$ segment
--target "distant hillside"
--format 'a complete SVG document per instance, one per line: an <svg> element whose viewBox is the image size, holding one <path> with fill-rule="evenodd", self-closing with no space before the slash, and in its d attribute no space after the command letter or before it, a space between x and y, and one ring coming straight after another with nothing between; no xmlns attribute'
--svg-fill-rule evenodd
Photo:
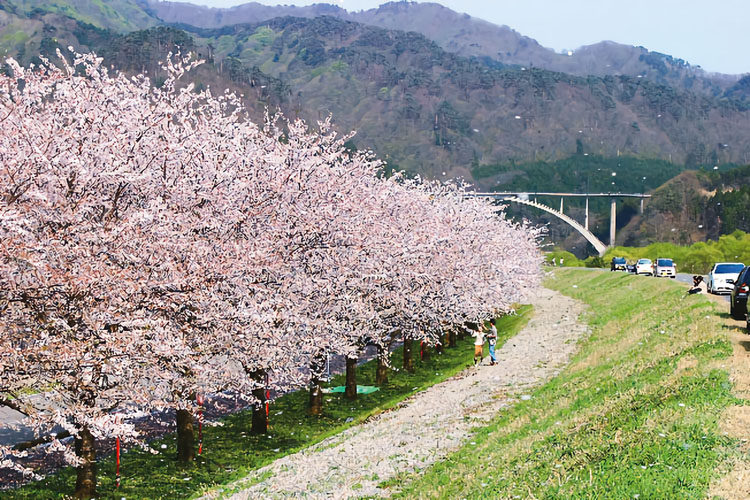
<svg viewBox="0 0 750 500"><path fill-rule="evenodd" d="M59 14L98 28L111 30L117 32L125 32L138 30L162 24L161 20L152 13L148 3L144 0L5 0L16 8L17 13L37 17L41 13Z"/></svg>
<svg viewBox="0 0 750 500"><path fill-rule="evenodd" d="M709 234L709 227L713 221L707 221L705 215L705 203L710 194L706 189L701 174L695 171L685 171L652 192L653 198L647 202L644 214L634 216L629 223L618 235L618 244L630 246L644 246L652 242L661 241L683 245L705 240Z"/></svg>
<svg viewBox="0 0 750 500"><path fill-rule="evenodd" d="M627 76L581 77L534 68L524 69L497 64L492 68L478 60L457 56L417 33L387 30L327 17L310 19L278 18L254 25L236 25L208 31L182 26L212 50L215 59L236 60L284 82L292 90L285 105L311 120L332 113L341 130L357 130L356 145L371 148L401 167L430 176L463 175L469 179L474 165L561 159L577 153L613 157L623 155L664 159L694 165L742 160L750 151L746 138L750 132L749 105L739 99L715 98Z"/></svg>
<svg viewBox="0 0 750 500"><path fill-rule="evenodd" d="M417 33L383 29L327 16L312 18L278 18L251 25L234 25L212 30L186 26L120 35L76 19L87 16L79 12L73 18L54 12L56 3L30 10L27 3L0 12L4 27L0 46L26 63L39 53L54 55L54 48L72 46L79 50L96 50L118 67L134 72L145 71L158 79L158 63L173 46L159 41L164 34L208 59L210 66L199 71L206 85L241 89L253 109L277 105L289 116L300 116L312 122L331 113L340 132L358 131L352 143L359 148L371 148L395 167L431 177L462 177L472 180L475 169L492 165L560 160L576 154L606 157L628 156L663 159L676 164L700 165L743 161L750 151L746 138L750 133L750 102L737 97L719 99L628 76L582 77L535 68L527 69L458 56ZM106 19L121 19L110 12Z"/></svg>
<svg viewBox="0 0 750 500"><path fill-rule="evenodd" d="M228 8L214 8L186 2L159 1L149 0L148 5L155 15L165 23L186 24L201 28L220 28L226 26L238 24L253 24L279 17L293 17L312 18L325 15L346 19L351 18L346 10L334 5L323 3L318 3L308 6L280 5L272 6L251 2Z"/></svg>
<svg viewBox="0 0 750 500"><path fill-rule="evenodd" d="M680 244L686 244L708 239L717 240L721 235L732 234L735 230L750 231L750 165L737 168L702 171L685 171L653 191L653 197L648 203L643 216L634 217L621 233L622 239L617 241L627 245L641 246L656 241L667 241Z"/></svg>
<svg viewBox="0 0 750 500"><path fill-rule="evenodd" d="M149 0L152 10L165 22L191 25L204 28L216 28L229 25L247 23L253 24L277 17L290 16L310 18L326 15L384 28L418 32L437 43L446 50L463 56L485 58L505 64L542 68L582 76L626 75L647 78L656 83L666 84L695 92L719 96L738 81L739 76L709 74L681 59L639 47L606 41L579 48L570 55L558 53L541 45L534 39L519 33L507 26L499 26L452 10L436 3L400 1L386 3L377 8L358 12L348 12L338 6L323 4L301 7L281 5L272 7L252 2L227 9L208 8L187 3Z"/></svg>

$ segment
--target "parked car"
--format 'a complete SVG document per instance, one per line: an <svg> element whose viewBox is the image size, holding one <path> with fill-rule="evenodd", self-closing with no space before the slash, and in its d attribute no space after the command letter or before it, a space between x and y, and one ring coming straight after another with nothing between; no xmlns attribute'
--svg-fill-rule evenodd
<svg viewBox="0 0 750 500"><path fill-rule="evenodd" d="M632 273L636 273L636 266L637 265L628 263L626 266L626 268L627 272Z"/></svg>
<svg viewBox="0 0 750 500"><path fill-rule="evenodd" d="M611 261L611 266L610 271L627 271L627 263L625 258L621 257L613 257Z"/></svg>
<svg viewBox="0 0 750 500"><path fill-rule="evenodd" d="M657 258L654 268L654 276L659 277L665 277L676 278L676 266L672 259L666 258Z"/></svg>
<svg viewBox="0 0 750 500"><path fill-rule="evenodd" d="M750 294L750 266L745 266L739 274L737 279L733 283L733 288L730 294L730 314L734 319L741 320L745 319L747 315L747 306L748 294Z"/></svg>
<svg viewBox="0 0 750 500"><path fill-rule="evenodd" d="M653 266L653 262L649 259L641 258L636 263L636 274L641 275L648 275L653 276L654 272Z"/></svg>
<svg viewBox="0 0 750 500"><path fill-rule="evenodd" d="M743 263L715 263L708 275L707 282L707 289L709 293L717 294L723 292L731 293L734 287L734 283L745 266Z"/></svg>

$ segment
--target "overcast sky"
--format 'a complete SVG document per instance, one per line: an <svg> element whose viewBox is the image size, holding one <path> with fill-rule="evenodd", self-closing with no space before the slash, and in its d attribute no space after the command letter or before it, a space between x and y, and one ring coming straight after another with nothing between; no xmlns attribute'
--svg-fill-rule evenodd
<svg viewBox="0 0 750 500"><path fill-rule="evenodd" d="M750 73L750 0L442 0L437 2L456 11L468 14L500 25L505 24L522 34L534 38L543 45L556 50L571 49L605 40L634 45L639 45L683 59L694 65L699 65L708 71L728 73ZM307 5L313 3L333 3L352 11L373 8L384 2L376 0L320 0L316 2L301 0L255 0L260 3L270 5L284 4ZM218 7L226 7L248 2L244 0L188 0L193 3Z"/></svg>

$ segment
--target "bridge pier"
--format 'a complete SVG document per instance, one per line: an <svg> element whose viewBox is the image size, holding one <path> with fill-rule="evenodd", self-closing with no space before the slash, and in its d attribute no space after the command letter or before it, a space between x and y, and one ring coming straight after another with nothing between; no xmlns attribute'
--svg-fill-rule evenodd
<svg viewBox="0 0 750 500"><path fill-rule="evenodd" d="M586 197L585 202L585 221L584 226L587 231L589 228L589 199L590 198Z"/></svg>
<svg viewBox="0 0 750 500"><path fill-rule="evenodd" d="M616 198L611 197L611 207L610 230L610 247L615 247L616 223Z"/></svg>

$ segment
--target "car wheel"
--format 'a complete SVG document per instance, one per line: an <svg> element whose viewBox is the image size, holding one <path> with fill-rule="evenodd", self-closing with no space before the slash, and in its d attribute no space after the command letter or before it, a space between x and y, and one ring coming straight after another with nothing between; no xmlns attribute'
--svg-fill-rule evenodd
<svg viewBox="0 0 750 500"><path fill-rule="evenodd" d="M733 319L737 320L741 320L745 319L743 315L739 314L739 313L732 302L730 308L730 314Z"/></svg>

